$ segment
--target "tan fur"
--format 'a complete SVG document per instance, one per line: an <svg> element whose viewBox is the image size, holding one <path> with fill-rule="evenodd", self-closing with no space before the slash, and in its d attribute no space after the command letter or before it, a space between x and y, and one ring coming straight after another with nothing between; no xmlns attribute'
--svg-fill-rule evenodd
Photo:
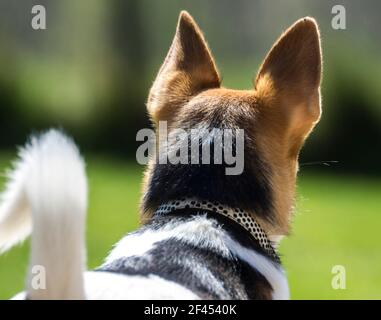
<svg viewBox="0 0 381 320"><path fill-rule="evenodd" d="M277 219L275 224L259 220L269 235L283 235L288 233L289 221L293 207L299 152L305 140L321 116L319 90L321 74L321 54L319 32L315 21L309 17L298 21L283 34L270 51L261 67L254 84L254 89L244 91L221 88L218 73L209 50L200 30L188 13L181 12L176 34L169 52L161 68L150 92L147 106L151 117L155 123L161 120L168 120L171 128L181 128L191 126L195 123L207 122L215 112L223 112L226 127L244 129L252 140L256 141L257 149L262 160L271 167L271 183L274 196L274 205ZM147 182L152 170L152 161L146 172L143 189L147 189ZM149 219L152 212L145 215L143 221ZM251 148L250 141L246 143L245 148Z"/></svg>
<svg viewBox="0 0 381 320"><path fill-rule="evenodd" d="M210 88L215 88L220 86L220 81L217 69L206 42L200 30L192 18L188 13L183 11L180 15L175 36L169 51L152 87L149 94L147 105L148 111L155 123L159 120L171 120L171 116L176 113L178 108L188 102L191 97L204 90Z"/></svg>

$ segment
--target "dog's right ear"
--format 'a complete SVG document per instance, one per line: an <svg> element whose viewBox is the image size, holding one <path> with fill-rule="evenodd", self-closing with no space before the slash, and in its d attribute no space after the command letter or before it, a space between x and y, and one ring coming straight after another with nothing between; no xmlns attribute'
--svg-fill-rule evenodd
<svg viewBox="0 0 381 320"><path fill-rule="evenodd" d="M271 49L261 67L255 82L255 88L258 101L262 108L267 130L270 126L274 127L279 136L292 144L290 154L297 155L303 142L319 119L321 114L320 97L321 68L322 62L320 38L317 22L312 18L307 17L297 21L283 34Z"/></svg>
<svg viewBox="0 0 381 320"><path fill-rule="evenodd" d="M216 88L220 86L220 79L213 59L201 31L190 15L186 11L181 11L179 18L176 33L169 51L152 87L150 91L147 104L148 112L155 123L159 121L167 121L176 114L177 109L183 105L193 96L206 89L212 88Z"/></svg>

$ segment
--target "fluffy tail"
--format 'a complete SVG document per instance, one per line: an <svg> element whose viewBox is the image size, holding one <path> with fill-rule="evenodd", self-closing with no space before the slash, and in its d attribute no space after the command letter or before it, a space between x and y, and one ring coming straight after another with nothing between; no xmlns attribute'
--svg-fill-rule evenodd
<svg viewBox="0 0 381 320"><path fill-rule="evenodd" d="M5 251L28 236L33 228L31 243L31 254L29 270L27 281L27 298L32 299L84 299L84 284L83 275L85 267L85 242L84 233L87 204L87 183L84 164L78 150L73 142L67 137L57 130L51 130L37 137L33 137L27 145L19 151L19 159L10 173L5 192L1 195L0 214L0 253Z"/></svg>

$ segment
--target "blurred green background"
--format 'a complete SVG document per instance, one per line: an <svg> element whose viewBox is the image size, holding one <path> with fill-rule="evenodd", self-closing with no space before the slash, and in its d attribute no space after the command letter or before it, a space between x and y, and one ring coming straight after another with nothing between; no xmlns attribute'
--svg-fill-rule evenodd
<svg viewBox="0 0 381 320"><path fill-rule="evenodd" d="M374 0L333 2L328 0L246 1L211 0L207 1L89 0L38 0L0 0L0 169L5 170L16 155L15 146L23 144L28 134L53 126L63 127L81 147L87 161L90 189L90 204L87 235L89 268L99 265L113 244L125 233L136 228L140 187L143 168L135 163L136 130L150 126L145 109L146 96L155 75L166 54L173 36L179 10L186 9L192 14L204 32L222 74L224 86L242 89L250 89L257 69L266 53L282 31L299 18L308 15L315 17L320 25L324 55L323 114L321 121L303 150L298 187L298 198L292 236L283 241L280 249L289 278L293 299L381 299L381 255L379 251L381 220L381 35L381 2ZM0 298L8 298L22 289L26 272L29 246L28 242L0 257ZM31 9L34 4L45 5L47 13L47 30L34 31L31 27ZM346 30L334 30L331 25L333 4L343 4L346 10ZM346 290L333 290L331 268L342 264L346 269Z"/></svg>

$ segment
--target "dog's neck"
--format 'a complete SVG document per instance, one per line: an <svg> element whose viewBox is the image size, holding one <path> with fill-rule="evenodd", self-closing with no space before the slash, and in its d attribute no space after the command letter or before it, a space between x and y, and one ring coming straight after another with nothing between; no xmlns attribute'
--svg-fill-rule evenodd
<svg viewBox="0 0 381 320"><path fill-rule="evenodd" d="M272 243L267 236L266 232L262 228L258 222L254 219L252 215L239 208L233 208L222 204L218 202L212 202L203 200L201 201L194 198L181 198L183 199L174 200L161 204L155 212L155 216L161 216L171 214L183 210L190 210L194 209L197 214L208 212L227 218L232 223L238 224L242 228L248 233L254 242L258 244L258 245L267 256L271 257L274 261L279 262L279 258L274 248Z"/></svg>
<svg viewBox="0 0 381 320"><path fill-rule="evenodd" d="M156 163L155 159L151 159L146 177L147 177L142 204L142 210L143 218L150 218L158 206L164 202L184 198L194 198L214 202L218 202L231 207L238 207L253 214L257 218L267 224L276 224L277 219L274 208L274 196L270 181L271 173L270 169L257 155L253 148L245 149L244 156L244 165L243 172L238 175L226 175L226 165L214 164L162 164ZM210 146L210 150L214 149L213 141Z"/></svg>

